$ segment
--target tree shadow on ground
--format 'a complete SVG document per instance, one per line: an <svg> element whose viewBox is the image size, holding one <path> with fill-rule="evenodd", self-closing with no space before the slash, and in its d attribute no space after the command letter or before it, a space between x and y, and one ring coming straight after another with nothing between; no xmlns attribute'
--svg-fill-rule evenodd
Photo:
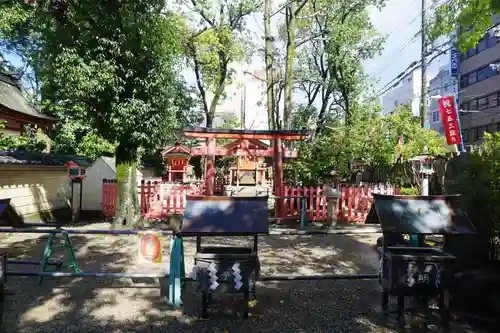
<svg viewBox="0 0 500 333"><path fill-rule="evenodd" d="M188 283L183 297L184 315L170 308L161 297L157 283L134 283L129 279L93 278L46 278L41 286L36 285L37 279L30 277L9 277L7 284L8 294L6 298L4 326L4 332L68 332L90 333L113 332L260 332L373 332L377 333L396 332L390 321L381 322L379 311L380 295L377 280L297 281L259 283L257 290L257 301L251 309L249 319L243 319L231 307L242 308L241 296L215 296L208 321L199 319L201 300L194 283ZM374 240L379 235L361 236L328 235L324 236L260 236L260 259L262 266L262 275L287 274L311 275L316 274L332 274L377 273L378 257L372 248ZM99 271L128 272L140 269L135 263L137 258L136 238L128 236L71 235L82 271ZM0 248L8 251L11 259L41 259L46 237L35 234L10 234L0 240ZM206 237L203 244L240 246L252 244L250 238ZM190 271L195 250L195 240L188 237L185 241L186 271ZM36 270L40 268L23 265L10 265L9 270ZM168 266L168 251L164 255L166 262L161 269ZM455 329L453 332L476 332ZM164 248L169 249L166 237ZM95 225L88 228L97 229L101 226Z"/></svg>

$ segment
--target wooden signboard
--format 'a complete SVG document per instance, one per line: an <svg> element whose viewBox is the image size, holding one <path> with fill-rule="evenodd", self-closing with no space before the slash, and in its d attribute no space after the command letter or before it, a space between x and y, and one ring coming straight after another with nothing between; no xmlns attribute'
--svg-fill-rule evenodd
<svg viewBox="0 0 500 333"><path fill-rule="evenodd" d="M373 205L375 210L376 216L380 222L383 232L407 233L412 234L475 234L476 230L467 214L459 206L458 201L459 195L433 196L421 196L389 195L373 194ZM375 219L373 210L369 216L370 223Z"/></svg>
<svg viewBox="0 0 500 333"><path fill-rule="evenodd" d="M10 204L11 200L10 198L6 199L0 199L0 225L7 226L17 227L21 227L24 223L23 219Z"/></svg>
<svg viewBox="0 0 500 333"><path fill-rule="evenodd" d="M219 196L215 197L199 196L187 196L187 202L184 215L184 220L181 229L181 234L203 235L220 234L247 234L249 235L269 232L268 212L268 197L239 197Z"/></svg>

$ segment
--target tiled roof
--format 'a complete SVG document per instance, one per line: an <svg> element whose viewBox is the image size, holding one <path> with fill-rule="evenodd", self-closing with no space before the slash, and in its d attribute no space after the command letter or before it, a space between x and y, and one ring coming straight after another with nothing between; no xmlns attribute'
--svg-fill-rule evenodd
<svg viewBox="0 0 500 333"><path fill-rule="evenodd" d="M55 121L57 119L50 116L42 113L38 111L35 107L33 107L23 95L21 86L19 84L19 80L16 78L14 73L9 73L5 71L0 69L0 104L9 109L20 113L29 116L47 120L51 120Z"/></svg>
<svg viewBox="0 0 500 333"><path fill-rule="evenodd" d="M76 162L79 166L86 167L91 165L93 161L89 158L81 156L73 155L67 155L47 153L43 153L20 151L10 151L0 150L0 164L8 164L13 165L17 164L30 165L61 166L70 161Z"/></svg>

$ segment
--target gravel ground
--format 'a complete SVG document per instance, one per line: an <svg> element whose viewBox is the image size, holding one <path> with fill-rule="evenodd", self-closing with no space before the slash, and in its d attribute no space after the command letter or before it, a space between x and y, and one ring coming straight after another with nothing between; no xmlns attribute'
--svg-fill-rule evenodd
<svg viewBox="0 0 500 333"><path fill-rule="evenodd" d="M263 332L304 332L325 333L344 332L352 333L361 332L387 333L395 332L393 319L384 319L379 313L380 294L377 281L302 281L258 284L257 300L251 309L250 318L242 319L232 308L241 309L241 297L226 296L215 298L210 310L210 320L198 320L201 302L193 284L189 284L184 295L184 314L169 308L160 298L157 281L132 281L128 279L90 278L82 279L60 278L46 278L41 286L36 286L36 278L30 277L22 278L10 277L8 281L4 320L4 331L25 333L46 332L68 333L127 332L229 332ZM350 236L341 235L313 236L263 236L260 242L260 257L263 275L282 274L348 274L377 272L378 259L373 247L379 234ZM137 264L137 238L133 236L122 236L72 235L72 240L77 253L80 267L83 271L157 271L169 266L168 262L162 265L146 266ZM31 234L4 234L0 242L0 249L8 251L11 259L41 259L46 236ZM241 238L206 237L203 244L230 245L251 244L249 239ZM191 270L195 248L194 239L185 239L186 272ZM478 331L455 324L451 332L473 333ZM8 270L37 270L34 266L11 265ZM93 224L83 228L96 229L107 228L106 224ZM168 260L168 239L164 238L166 252L163 260ZM417 328L407 332L421 332Z"/></svg>

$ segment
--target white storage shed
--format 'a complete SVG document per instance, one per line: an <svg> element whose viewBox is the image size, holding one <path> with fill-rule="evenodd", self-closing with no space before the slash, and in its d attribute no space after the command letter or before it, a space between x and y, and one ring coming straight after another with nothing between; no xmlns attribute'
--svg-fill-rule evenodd
<svg viewBox="0 0 500 333"><path fill-rule="evenodd" d="M92 211L96 212L102 210L102 203L103 181L105 179L116 179L116 163L115 158L110 157L100 156L86 171L86 176L83 182L83 187L82 192L83 196L82 201L82 211ZM137 177L138 185L140 184L143 177L142 171L138 167L137 172Z"/></svg>

